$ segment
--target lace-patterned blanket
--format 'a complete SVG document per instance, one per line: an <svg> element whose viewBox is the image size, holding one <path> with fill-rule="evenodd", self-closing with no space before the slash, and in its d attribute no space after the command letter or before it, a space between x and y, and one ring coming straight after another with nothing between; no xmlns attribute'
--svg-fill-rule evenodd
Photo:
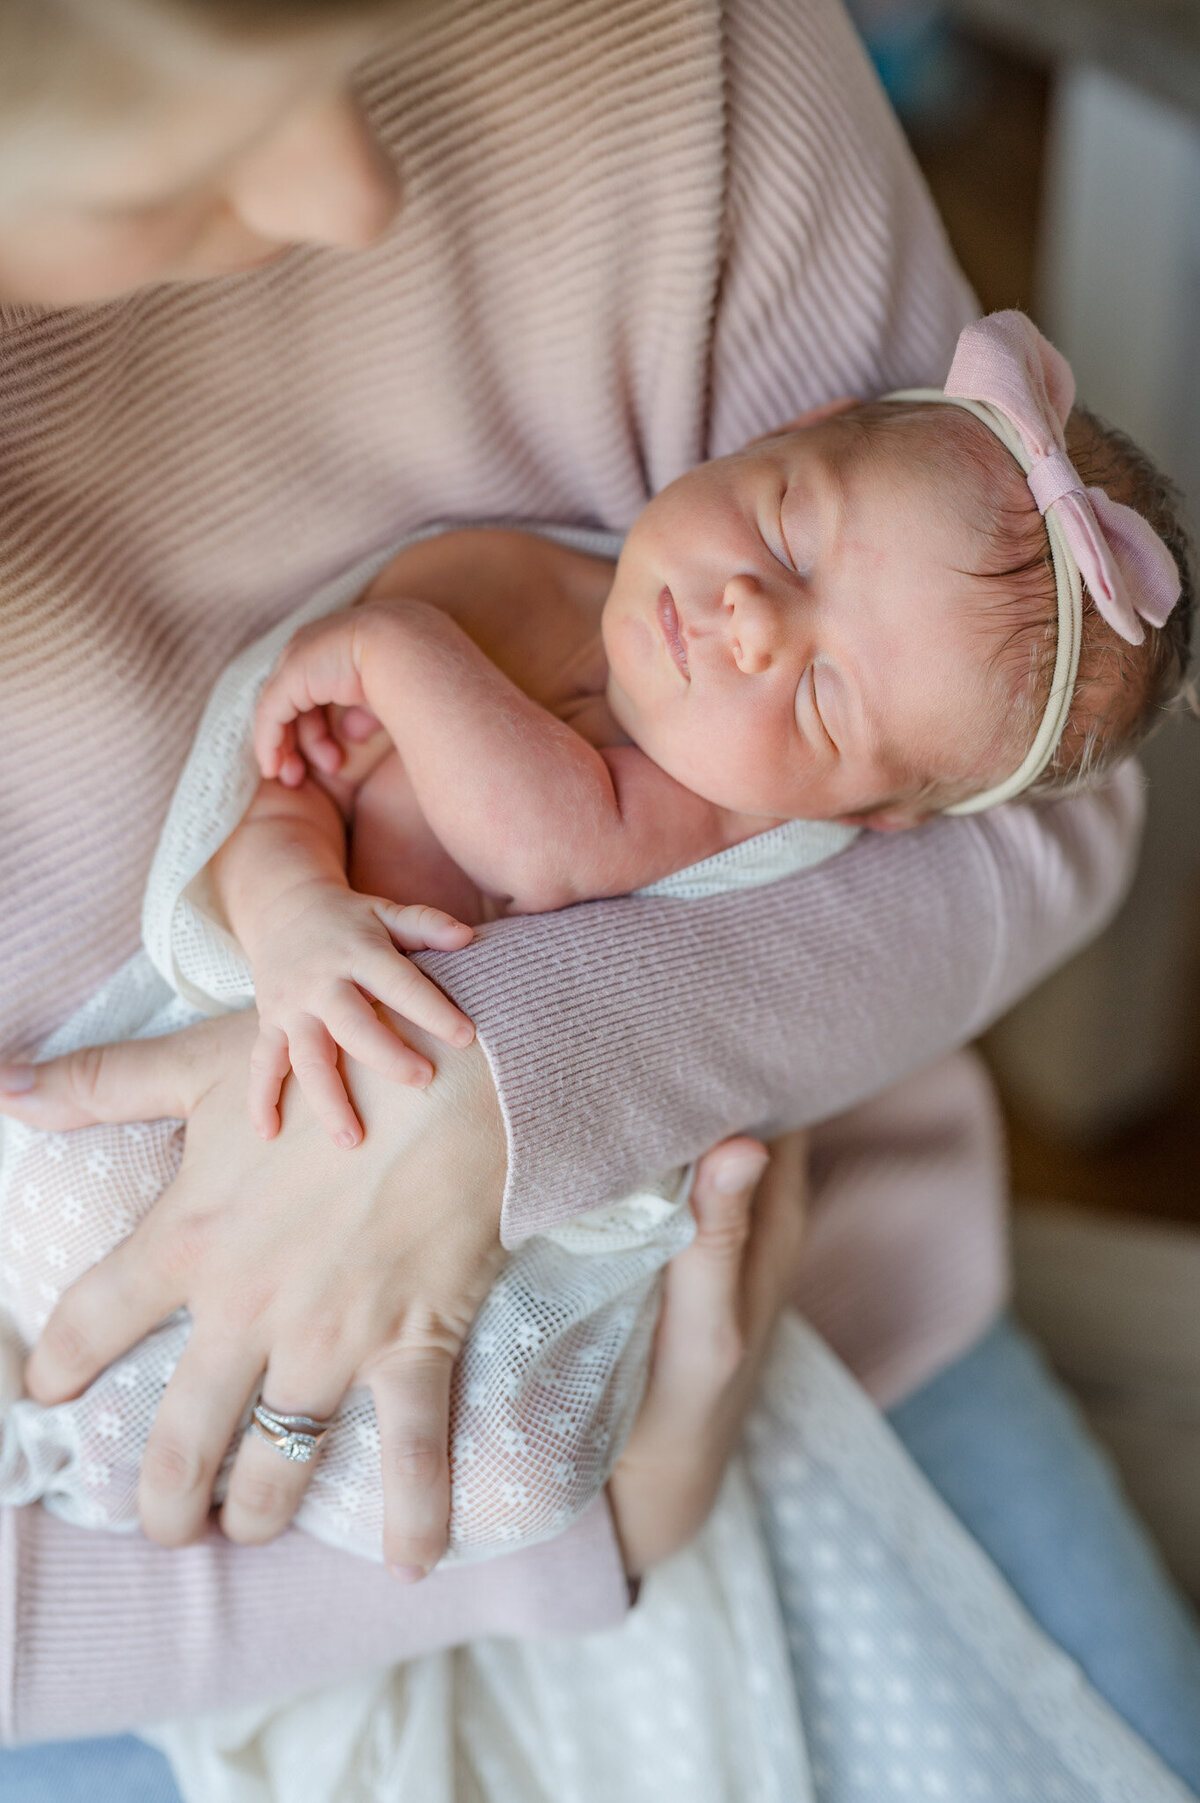
<svg viewBox="0 0 1200 1803"><path fill-rule="evenodd" d="M255 1706L164 1727L151 1735L168 1755L186 1803L1186 1803L1191 1795L1090 1688L1075 1665L1041 1634L978 1547L927 1484L867 1397L794 1315L782 1321L759 1405L710 1523L693 1545L648 1576L639 1605L616 1631L572 1639L483 1642L358 1676L284 1703Z"/></svg>
<svg viewBox="0 0 1200 1803"><path fill-rule="evenodd" d="M477 1316L454 1376L451 1423L452 1497L451 1558L488 1556L558 1534L598 1495L632 1424L642 1392L662 1268L691 1235L687 1172L677 1169L602 1208L527 1240L511 1256ZM213 691L170 807L147 886L141 953L41 1048L44 1055L120 1038L157 1035L253 1000L249 968L214 904L206 867L245 811L258 781L249 737L257 694L284 644L298 625L350 602L400 544L332 583L233 662ZM0 1146L0 1319L7 1319L11 1349L28 1347L73 1279L125 1237L175 1174L182 1149L181 1123L164 1121L47 1135L8 1122ZM113 1365L78 1400L47 1410L26 1399L10 1402L0 1436L0 1504L39 1501L78 1524L114 1530L135 1526L138 1465L158 1400L186 1340L190 1322L181 1311ZM372 1401L365 1389L347 1395L315 1471L296 1524L339 1548L379 1559L382 1533L378 1438ZM848 844L855 832L837 824L794 822L657 884L648 893L694 897L767 882L823 860ZM614 556L619 542L606 535L561 530L552 536L581 549Z"/></svg>

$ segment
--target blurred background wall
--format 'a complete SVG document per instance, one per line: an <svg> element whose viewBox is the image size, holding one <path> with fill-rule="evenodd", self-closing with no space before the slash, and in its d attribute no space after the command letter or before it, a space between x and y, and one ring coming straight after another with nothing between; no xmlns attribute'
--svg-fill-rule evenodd
<svg viewBox="0 0 1200 1803"><path fill-rule="evenodd" d="M914 145L957 252L984 309L1024 307L1072 360L1083 400L1131 432L1180 483L1200 521L1200 0L850 0L850 8ZM1200 720L1171 721L1146 752L1150 816L1140 874L1122 915L1103 938L1002 1022L984 1045L1006 1104L1017 1211L1014 1248L1018 1302L1112 1449L1181 1579L1200 1598Z"/></svg>

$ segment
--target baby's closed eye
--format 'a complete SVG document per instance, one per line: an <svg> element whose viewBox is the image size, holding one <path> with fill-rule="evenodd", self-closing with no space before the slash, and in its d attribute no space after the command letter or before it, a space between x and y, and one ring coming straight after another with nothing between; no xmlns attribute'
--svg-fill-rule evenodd
<svg viewBox="0 0 1200 1803"><path fill-rule="evenodd" d="M839 748L826 719L822 704L828 693L830 682L828 674L823 676L824 690L818 684L818 661L814 660L806 666L798 685L795 704L797 722L804 736L811 740L815 734L821 743L836 754Z"/></svg>

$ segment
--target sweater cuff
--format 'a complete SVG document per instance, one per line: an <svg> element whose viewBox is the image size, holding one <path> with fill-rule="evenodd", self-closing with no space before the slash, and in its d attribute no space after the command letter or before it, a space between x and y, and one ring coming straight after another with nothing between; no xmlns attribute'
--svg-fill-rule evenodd
<svg viewBox="0 0 1200 1803"><path fill-rule="evenodd" d="M661 1040L664 991L685 998L695 985L696 951L678 901L624 897L616 900L581 904L558 913L514 918L480 929L474 942L459 953L421 953L412 958L471 1019L492 1071L505 1125L508 1161L500 1237L509 1250L527 1237L608 1202L632 1181L624 1171L614 1189L613 1128L621 1095L634 1080L640 1040ZM641 998L629 995L639 973L629 968L628 934L614 935L610 925L618 916L626 926L636 912L640 960L655 971ZM613 986L626 992L620 1031L613 1033ZM563 1028L563 1009L572 1013L569 1034ZM651 1159L637 1175L658 1168Z"/></svg>
<svg viewBox="0 0 1200 1803"><path fill-rule="evenodd" d="M172 1718L299 1693L348 1675L483 1637L595 1632L618 1624L629 1606L626 1581L605 1499L601 1498L560 1538L505 1557L438 1571L420 1585L401 1587L378 1564L333 1551L294 1529L264 1548L236 1548L214 1529L198 1546L166 1551L136 1534L116 1536L74 1528L36 1506L0 1511L4 1617L0 1622L0 1728L7 1743L111 1734Z"/></svg>

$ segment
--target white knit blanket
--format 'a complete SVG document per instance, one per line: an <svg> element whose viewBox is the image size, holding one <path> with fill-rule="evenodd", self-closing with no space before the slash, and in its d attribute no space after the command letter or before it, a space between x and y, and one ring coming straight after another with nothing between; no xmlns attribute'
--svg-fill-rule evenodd
<svg viewBox="0 0 1200 1803"><path fill-rule="evenodd" d="M662 1267L691 1237L687 1171L676 1169L606 1207L534 1236L512 1253L476 1318L453 1380L451 1558L481 1557L558 1534L600 1493L640 1404ZM171 804L146 888L142 953L42 1048L48 1054L103 1040L156 1034L253 1000L250 968L215 907L207 874L210 860L240 820L258 784L250 734L258 690L297 626L352 600L398 545L331 584L233 662L214 689ZM0 1303L20 1347L32 1343L62 1290L128 1233L176 1172L183 1142L179 1123L154 1122L52 1135L8 1125L0 1171ZM186 1340L190 1322L182 1312L115 1363L78 1400L47 1410L24 1398L7 1408L0 1440L0 1504L39 1501L80 1525L127 1530L136 1524L137 1469L158 1400ZM370 1393L359 1389L344 1399L296 1523L336 1547L380 1558L382 1517L377 1427ZM667 879L645 893L693 897L769 882L835 854L856 835L837 824L795 822ZM612 537L564 530L554 536L577 547L615 556Z"/></svg>
<svg viewBox="0 0 1200 1803"><path fill-rule="evenodd" d="M349 1679L296 1699L171 1725L150 1735L167 1752L186 1803L1188 1803L1190 1795L1091 1690L1075 1666L1034 1627L1003 1581L917 1471L869 1400L794 1315L782 1322L760 1405L711 1521L695 1545L650 1575L637 1608L617 1631L577 1639L479 1643Z"/></svg>

